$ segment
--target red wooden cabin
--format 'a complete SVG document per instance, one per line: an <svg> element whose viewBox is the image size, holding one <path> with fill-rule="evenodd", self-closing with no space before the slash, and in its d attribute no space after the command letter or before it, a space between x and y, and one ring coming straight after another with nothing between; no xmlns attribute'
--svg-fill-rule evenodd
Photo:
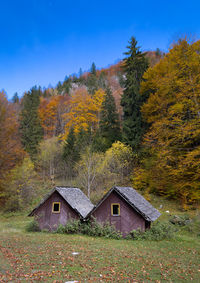
<svg viewBox="0 0 200 283"><path fill-rule="evenodd" d="M56 230L59 224L65 225L69 220L76 219L84 219L93 208L94 206L83 192L79 188L61 187L55 187L29 215L30 216L35 216L39 224L40 229Z"/></svg>
<svg viewBox="0 0 200 283"><path fill-rule="evenodd" d="M151 222L156 220L161 214L146 200L137 191L130 187L113 187L100 201L92 210L87 217L94 217L98 222L103 223L107 222L115 226L116 230L120 231L125 237L130 231L139 229L144 232L146 229L150 228Z"/></svg>

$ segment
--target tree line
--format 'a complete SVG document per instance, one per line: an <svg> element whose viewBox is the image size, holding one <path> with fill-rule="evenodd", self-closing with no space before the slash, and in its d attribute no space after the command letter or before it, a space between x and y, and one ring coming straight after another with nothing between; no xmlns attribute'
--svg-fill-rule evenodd
<svg viewBox="0 0 200 283"><path fill-rule="evenodd" d="M200 41L190 43L185 39L180 40L170 48L169 52L165 54L158 50L150 53L142 52L134 36L128 44L124 59L115 66L102 70L97 70L93 62L90 72L84 72L80 70L79 75L67 76L64 81L57 84L56 88L44 89L35 86L20 99L16 93L11 102L7 100L5 93L0 92L0 201L3 207L8 210L20 210L36 202L44 191L55 185L62 185L79 186L95 201L113 185L133 185L136 189L143 190L144 194L154 193L182 201L183 207L189 204L196 205L200 198L200 92Z"/></svg>

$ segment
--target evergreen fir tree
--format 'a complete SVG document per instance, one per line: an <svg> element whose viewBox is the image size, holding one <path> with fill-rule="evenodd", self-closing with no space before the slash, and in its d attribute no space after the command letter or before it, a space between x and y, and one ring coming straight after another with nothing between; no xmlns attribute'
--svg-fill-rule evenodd
<svg viewBox="0 0 200 283"><path fill-rule="evenodd" d="M90 73L95 76L96 76L96 66L94 62L92 64Z"/></svg>
<svg viewBox="0 0 200 283"><path fill-rule="evenodd" d="M117 75L119 82L120 85L123 89L125 85L125 80L124 73L120 71L117 73Z"/></svg>
<svg viewBox="0 0 200 283"><path fill-rule="evenodd" d="M69 77L66 76L61 88L63 92L64 90L65 93L69 93L72 86L72 79L73 78Z"/></svg>
<svg viewBox="0 0 200 283"><path fill-rule="evenodd" d="M12 98L12 102L15 103L19 103L19 97L17 91L13 96Z"/></svg>
<svg viewBox="0 0 200 283"><path fill-rule="evenodd" d="M114 98L110 89L111 88L107 88L106 93L105 99L102 105L102 110L100 114L100 132L101 136L107 140L107 144L109 148L112 144L112 143L121 139L121 133L119 119Z"/></svg>
<svg viewBox="0 0 200 283"><path fill-rule="evenodd" d="M77 149L76 142L76 137L74 133L74 129L72 128L71 128L67 137L63 150L63 159L67 162L69 161L73 163L74 162L76 162L79 158L79 153Z"/></svg>
<svg viewBox="0 0 200 283"><path fill-rule="evenodd" d="M62 85L63 84L59 81L56 87L56 88L58 92L58 94L62 94L63 89Z"/></svg>
<svg viewBox="0 0 200 283"><path fill-rule="evenodd" d="M92 63L90 74L88 76L87 83L88 91L90 94L94 94L95 92L98 88L98 81L96 73L96 67L94 63Z"/></svg>
<svg viewBox="0 0 200 283"><path fill-rule="evenodd" d="M128 51L124 53L127 57L124 60L124 65L126 77L125 83L125 87L122 98L121 103L123 107L124 116L123 117L123 140L133 148L136 150L140 144L142 136L145 130L146 125L143 120L140 109L145 99L139 92L140 88L140 84L144 73L148 67L148 62L146 56L145 58L145 53L141 52L139 47L137 47L137 43L136 38L132 37L127 47Z"/></svg>
<svg viewBox="0 0 200 283"><path fill-rule="evenodd" d="M45 99L46 98L50 97L50 91L49 93L48 89L44 88L43 91L42 95Z"/></svg>
<svg viewBox="0 0 200 283"><path fill-rule="evenodd" d="M85 130L82 128L81 128L77 135L77 147L81 153L82 152L86 149L85 148L91 145L93 141L93 132L92 134L91 128L90 128L86 130Z"/></svg>
<svg viewBox="0 0 200 283"><path fill-rule="evenodd" d="M37 87L33 87L29 92L24 95L23 100L23 107L20 114L20 125L21 141L24 148L30 155L33 160L37 152L37 148L40 141L42 140L43 136L43 131L38 114L38 109L40 102L40 96L42 93L40 88L37 89Z"/></svg>
<svg viewBox="0 0 200 283"><path fill-rule="evenodd" d="M79 76L77 77L81 78L83 74L82 68L80 68L79 71Z"/></svg>
<svg viewBox="0 0 200 283"><path fill-rule="evenodd" d="M67 169L66 172L67 177L70 178L75 177L75 172L74 168L80 157L80 150L77 145L77 137L74 132L74 130L75 129L71 128L68 135L63 148L63 154L62 156L67 166L66 169Z"/></svg>

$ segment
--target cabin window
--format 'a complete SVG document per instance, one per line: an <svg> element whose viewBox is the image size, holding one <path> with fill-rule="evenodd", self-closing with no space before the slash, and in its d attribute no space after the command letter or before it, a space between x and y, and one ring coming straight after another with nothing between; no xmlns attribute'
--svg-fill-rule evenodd
<svg viewBox="0 0 200 283"><path fill-rule="evenodd" d="M114 216L119 216L120 214L120 204L116 203L112 203L114 204L111 204L111 215Z"/></svg>
<svg viewBox="0 0 200 283"><path fill-rule="evenodd" d="M52 207L52 212L55 213L60 213L60 202L53 202Z"/></svg>

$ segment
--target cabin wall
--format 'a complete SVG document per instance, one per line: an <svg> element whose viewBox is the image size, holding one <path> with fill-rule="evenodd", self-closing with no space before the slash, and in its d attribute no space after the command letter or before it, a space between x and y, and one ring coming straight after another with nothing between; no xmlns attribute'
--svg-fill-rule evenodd
<svg viewBox="0 0 200 283"><path fill-rule="evenodd" d="M95 217L98 222L103 223L107 222L115 226L116 230L120 231L123 235L124 236L126 236L130 231L139 229L143 231L145 231L145 219L138 213L121 197L115 192L112 192L102 204L96 209L92 215L94 217ZM111 213L111 204L113 203L119 203L120 205L120 215L118 216L112 216Z"/></svg>
<svg viewBox="0 0 200 283"><path fill-rule="evenodd" d="M57 192L54 192L35 212L34 214L39 224L40 229L56 230L59 224L65 225L69 219L79 219L79 216L66 202ZM54 213L52 212L52 208L53 202L60 202L60 213Z"/></svg>

